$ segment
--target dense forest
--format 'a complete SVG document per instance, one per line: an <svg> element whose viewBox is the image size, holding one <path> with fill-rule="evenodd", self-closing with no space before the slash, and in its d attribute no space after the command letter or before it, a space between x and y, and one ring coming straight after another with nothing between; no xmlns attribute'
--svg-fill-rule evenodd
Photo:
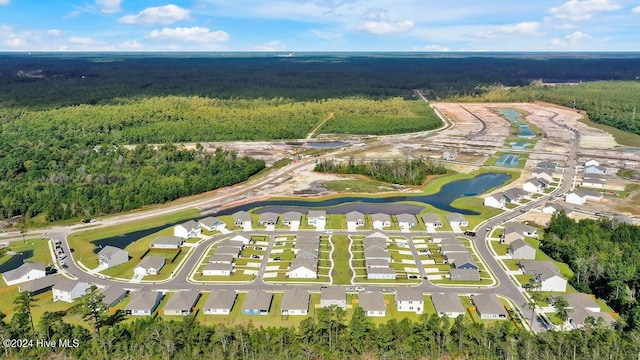
<svg viewBox="0 0 640 360"><path fill-rule="evenodd" d="M478 88L477 93L471 96L457 97L456 101L524 102L537 101L545 101L586 111L590 119L597 123L608 125L622 130L640 135L640 85L640 81L613 82L609 81L600 81L598 82L589 82L572 85L542 86L537 82L525 87L494 87Z"/></svg>
<svg viewBox="0 0 640 360"><path fill-rule="evenodd" d="M376 180L393 184L414 185L419 185L423 184L427 176L446 173L446 168L442 165L427 159L422 158L410 160L404 160L384 161L380 160L368 161L361 161L357 162L352 158L346 162L336 161L332 159L328 159L317 162L314 170L321 172L329 172L343 174L359 174L368 176Z"/></svg>
<svg viewBox="0 0 640 360"><path fill-rule="evenodd" d="M0 140L0 187L2 191L0 218L9 218L16 215L23 215L29 218L38 217L40 221L49 221L126 211L150 204L160 203L230 185L243 181L264 168L264 162L246 157L237 157L234 153L218 150L213 154L202 151L188 151L168 144L157 149L142 145L130 150L124 147L106 145L93 149L74 142L74 137L64 138L54 146L35 140L6 143L12 139L3 136Z"/></svg>
<svg viewBox="0 0 640 360"><path fill-rule="evenodd" d="M640 226L629 225L625 223L615 224L606 219L598 220L584 219L577 222L567 217L563 211L552 217L547 231L541 242L540 249L555 259L569 264L575 275L569 282L580 291L594 294L599 298L605 299L626 321L626 328L640 331L640 305L637 298L640 287Z"/></svg>
<svg viewBox="0 0 640 360"><path fill-rule="evenodd" d="M106 315L104 305L99 305L100 295L85 294L73 311L86 320L84 327L63 322L64 312L46 312L36 324L30 317L31 297L25 291L14 302L18 310L8 323L0 315L0 333L4 339L45 339L59 345L59 340L77 340L76 346L9 346L3 346L3 356L10 359L40 358L107 359L261 359L448 359L592 359L629 360L640 356L640 335L637 331L623 332L597 326L569 332L546 332L535 336L506 320L489 326L472 322L463 316L453 319L424 314L417 320L392 320L376 326L360 307L356 307L352 317L347 319L345 311L337 307L318 309L314 317L303 320L298 327L279 327L257 328L251 325L234 325L222 324L207 326L200 324L191 316L171 321L149 318L138 319L127 322L121 314Z"/></svg>

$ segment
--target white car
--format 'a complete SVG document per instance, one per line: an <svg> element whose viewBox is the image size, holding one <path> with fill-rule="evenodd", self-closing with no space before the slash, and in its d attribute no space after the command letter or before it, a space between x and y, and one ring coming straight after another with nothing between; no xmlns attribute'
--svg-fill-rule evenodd
<svg viewBox="0 0 640 360"><path fill-rule="evenodd" d="M64 254L60 254L58 257L58 260L62 260L66 258L67 256L67 255L63 253Z"/></svg>

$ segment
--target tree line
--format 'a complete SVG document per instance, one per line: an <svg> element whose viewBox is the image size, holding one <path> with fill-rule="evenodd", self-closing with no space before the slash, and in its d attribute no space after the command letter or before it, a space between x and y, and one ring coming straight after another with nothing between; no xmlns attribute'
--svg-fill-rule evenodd
<svg viewBox="0 0 640 360"><path fill-rule="evenodd" d="M554 215L540 244L540 249L556 260L567 263L574 272L574 277L570 279L570 284L580 291L594 294L599 298L605 299L612 308L620 314L619 322L628 330L640 330L640 305L638 301L638 291L640 287L640 233L640 227L623 223L615 224L607 219L596 220L584 219L577 222L571 219L562 211Z"/></svg>
<svg viewBox="0 0 640 360"><path fill-rule="evenodd" d="M430 159L421 158L417 159L385 161L380 160L366 161L363 160L358 162L351 158L346 162L330 159L322 160L316 163L314 170L321 172L329 172L343 174L359 174L368 176L375 180L395 184L422 185L428 175L445 174L447 170L443 165L435 162Z"/></svg>

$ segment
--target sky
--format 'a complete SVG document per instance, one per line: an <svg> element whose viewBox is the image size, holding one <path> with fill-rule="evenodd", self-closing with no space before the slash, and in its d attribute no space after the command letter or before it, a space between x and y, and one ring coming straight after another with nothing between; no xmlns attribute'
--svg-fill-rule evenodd
<svg viewBox="0 0 640 360"><path fill-rule="evenodd" d="M319 0L4 0L0 0L0 51L268 51L285 52L308 51L640 51L640 0Z"/></svg>

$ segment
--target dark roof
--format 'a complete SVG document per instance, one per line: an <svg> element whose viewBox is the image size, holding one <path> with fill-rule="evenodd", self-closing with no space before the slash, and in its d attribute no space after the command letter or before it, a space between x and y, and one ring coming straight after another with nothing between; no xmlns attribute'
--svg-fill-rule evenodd
<svg viewBox="0 0 640 360"><path fill-rule="evenodd" d="M365 311L386 311L386 306L383 295L381 291L373 291L367 292L359 293L358 298L359 306Z"/></svg>
<svg viewBox="0 0 640 360"><path fill-rule="evenodd" d="M308 291L298 288L290 289L285 291L282 299L281 310L308 310L309 304L310 295Z"/></svg>
<svg viewBox="0 0 640 360"><path fill-rule="evenodd" d="M423 294L420 290L415 289L411 288L400 288L396 290L396 300L399 301L424 301Z"/></svg>
<svg viewBox="0 0 640 360"><path fill-rule="evenodd" d="M233 290L213 290L210 294L207 300L204 305L203 309L230 309L232 308L236 298L236 292Z"/></svg>
<svg viewBox="0 0 640 360"><path fill-rule="evenodd" d="M27 291L32 293L40 291L47 288L53 287L56 283L58 281L62 279L62 276L58 274L53 274L55 275L50 275L30 281L23 283L19 285L19 291Z"/></svg>
<svg viewBox="0 0 640 360"><path fill-rule="evenodd" d="M111 286L101 291L104 296L104 297L102 301L105 305L111 306L115 305L116 301L122 298L126 295L127 291L127 290L124 289L119 287L113 286Z"/></svg>
<svg viewBox="0 0 640 360"><path fill-rule="evenodd" d="M505 316L507 315L507 312L503 305L495 294L480 294L472 297L473 304L475 305L479 313L484 314L501 314Z"/></svg>
<svg viewBox="0 0 640 360"><path fill-rule="evenodd" d="M260 290L250 290L247 294L244 300L243 309L253 309L264 310L269 309L272 299L273 295L264 291Z"/></svg>
<svg viewBox="0 0 640 360"><path fill-rule="evenodd" d="M126 307L127 310L152 310L156 303L158 296L162 296L161 293L156 292L144 291L137 291L131 293L129 302Z"/></svg>

